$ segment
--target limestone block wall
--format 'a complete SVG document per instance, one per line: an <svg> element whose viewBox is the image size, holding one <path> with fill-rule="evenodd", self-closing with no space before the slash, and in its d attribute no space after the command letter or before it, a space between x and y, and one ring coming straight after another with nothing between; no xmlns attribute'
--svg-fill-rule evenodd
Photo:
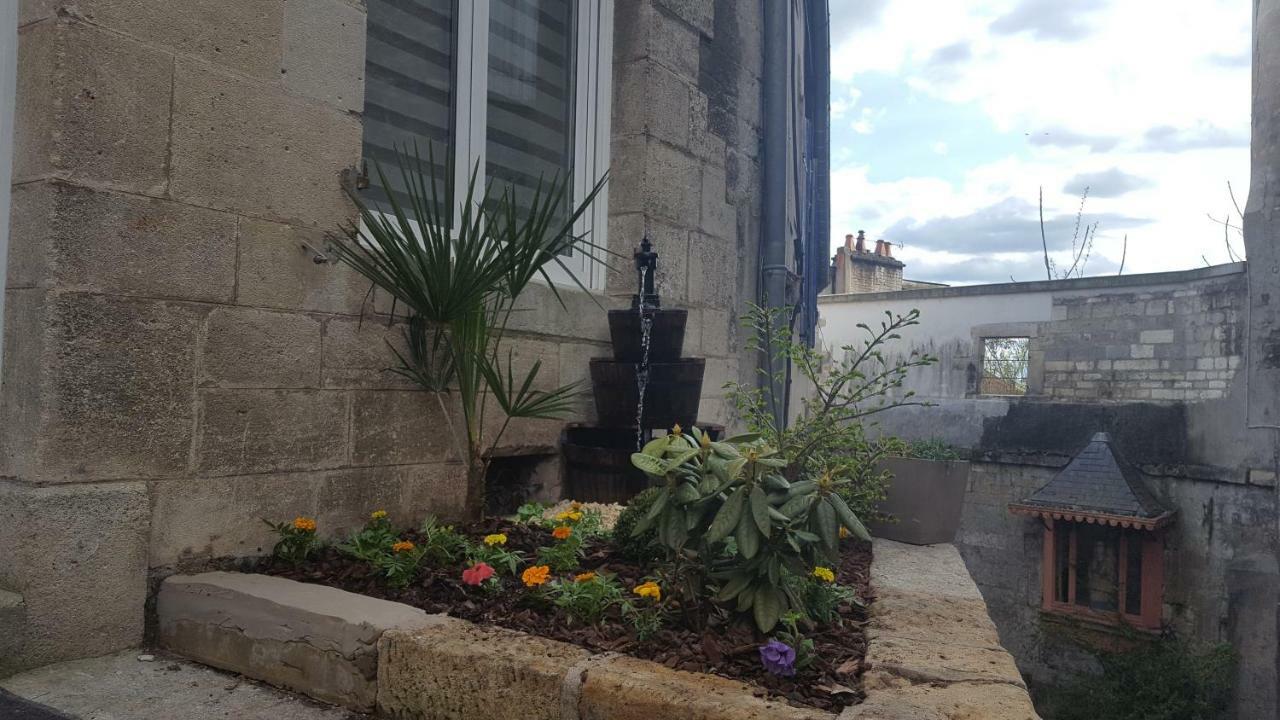
<svg viewBox="0 0 1280 720"><path fill-rule="evenodd" d="M1230 382L1242 364L1246 295L1246 279L1242 275L1192 284L1188 287L1104 293L1082 297L1054 297L1051 321L1041 325L1031 349L1043 353L1043 394L1050 397L1149 400L1205 400L1225 397Z"/></svg>
<svg viewBox="0 0 1280 720"><path fill-rule="evenodd" d="M141 640L148 576L213 556L264 552L271 538L260 519L315 515L327 535L353 527L374 507L398 508L405 516L452 515L462 505L461 465L446 438L439 408L387 369L402 327L386 314L391 304L329 255L325 234L353 215L340 182L361 160L365 8L360 0L22 0L10 246L6 269L0 424L0 589L20 597L25 622L1 628L16 651L0 658L0 672L124 647ZM610 246L625 255L648 231L662 256L659 288L667 305L691 309L685 354L708 357L702 417L725 421L720 384L752 374L735 331L738 308L752 296L759 231L760 9L755 3L622 0L616 3ZM519 364L541 359L545 384L586 380L588 358L609 354L604 309L625 301L635 283L624 256L600 293L568 292L563 310L544 287L530 291L512 334ZM563 422L517 422L502 444L508 452L554 449ZM573 421L592 420L591 397L583 396Z"/></svg>

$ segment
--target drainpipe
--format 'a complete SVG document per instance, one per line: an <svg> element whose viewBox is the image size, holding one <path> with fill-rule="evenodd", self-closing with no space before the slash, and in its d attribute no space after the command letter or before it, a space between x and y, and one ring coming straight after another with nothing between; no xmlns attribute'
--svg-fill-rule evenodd
<svg viewBox="0 0 1280 720"><path fill-rule="evenodd" d="M762 230L760 250L761 270L760 304L768 310L785 306L789 269L786 264L786 210L788 83L790 66L791 30L790 26L791 0L763 0L763 34L764 74L762 86L763 101L762 194ZM775 400L772 409L777 428L785 427L786 413L784 398L786 390L782 381L763 380L774 383L771 395ZM779 355L767 355L761 359L770 371L780 369L786 358Z"/></svg>

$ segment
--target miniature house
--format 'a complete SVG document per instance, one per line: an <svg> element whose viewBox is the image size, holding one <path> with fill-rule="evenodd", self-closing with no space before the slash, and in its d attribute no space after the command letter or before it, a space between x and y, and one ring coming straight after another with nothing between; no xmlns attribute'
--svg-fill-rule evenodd
<svg viewBox="0 0 1280 720"><path fill-rule="evenodd" d="M1126 625L1145 630L1159 630L1162 620L1164 529L1175 516L1147 490L1138 471L1123 461L1107 433L1097 433L1063 470L1030 497L1009 505L1010 512L1042 519L1044 526L1042 581L1042 610L1109 625Z"/></svg>

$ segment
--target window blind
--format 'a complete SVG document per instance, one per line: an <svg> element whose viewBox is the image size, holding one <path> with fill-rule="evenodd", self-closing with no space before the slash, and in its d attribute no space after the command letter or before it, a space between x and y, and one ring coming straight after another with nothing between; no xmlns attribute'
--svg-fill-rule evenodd
<svg viewBox="0 0 1280 720"><path fill-rule="evenodd" d="M486 177L493 181L495 191L512 190L518 206L527 208L540 181L545 187L556 177L562 183L571 179L574 141L574 2L570 0L492 0L490 10L487 88Z"/></svg>
<svg viewBox="0 0 1280 720"><path fill-rule="evenodd" d="M438 183L443 183L449 170L445 156L452 143L454 90L455 20L453 0L368 0L363 150L363 156L369 167L369 198L376 203L385 203L388 191L397 194L397 201L404 202L404 187L396 155L397 148L412 155L416 146L425 168L429 150L434 149L436 163L431 169ZM375 162L386 175L389 187L382 187L375 169Z"/></svg>

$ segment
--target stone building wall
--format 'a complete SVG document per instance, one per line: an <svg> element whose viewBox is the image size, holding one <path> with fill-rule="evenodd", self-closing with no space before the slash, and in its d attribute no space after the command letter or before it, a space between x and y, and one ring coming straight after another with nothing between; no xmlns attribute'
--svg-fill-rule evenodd
<svg viewBox="0 0 1280 720"><path fill-rule="evenodd" d="M1041 325L1031 347L1043 352L1043 395L1058 398L1090 398L1123 400L1204 400L1224 397L1243 357L1245 283L1243 275L1186 288L1106 293L1084 297L1055 297L1050 322Z"/></svg>
<svg viewBox="0 0 1280 720"><path fill-rule="evenodd" d="M1002 640L1034 687L1052 686L1080 672L1097 672L1097 649L1112 646L1112 635L1088 632L1041 612L1042 523L1008 512L1009 503L1026 498L1049 481L1096 431L1108 431L1125 458L1139 467L1150 490L1178 515L1166 535L1163 621L1183 638L1202 643L1231 642L1241 657L1235 680L1237 718L1274 717L1277 704L1277 602L1280 598L1280 573L1275 550L1277 514L1275 447L1247 429L1246 410L1255 399L1244 372L1249 267L1239 264L1176 273L948 288L819 298L824 344L833 350L860 340L859 322L875 324L887 309L897 313L920 309L920 325L905 329L892 357L915 351L937 355L939 363L912 372L903 388L931 406L903 408L880 414L877 432L911 440L938 439L967 450L973 461L956 544L986 600ZM1025 397L989 396L977 393L983 337L1029 337L1028 393Z"/></svg>
<svg viewBox="0 0 1280 720"><path fill-rule="evenodd" d="M141 640L149 576L212 557L269 550L270 535L260 519L315 515L325 535L358 525L371 508L386 507L405 519L457 513L463 500L462 469L435 404L386 370L401 332L387 301L329 254L325 235L353 215L340 183L361 162L365 8L359 0L90 0L22 0L12 230L5 285L3 384L0 388L0 590L22 598L1 616L0 671L126 647ZM724 421L720 384L752 373L736 336L735 310L753 295L759 229L760 9L756 3L619 0L615 19L610 247L625 255L648 231L662 257L658 283L666 305L691 309L685 353L708 357L702 416ZM625 301L635 284L624 257L600 294L568 292L563 310L544 287L530 290L512 328L518 366L540 359L546 385L586 379L588 358L609 354L605 309ZM503 441L505 452L546 452L556 447L561 421L517 422ZM570 420L589 421L593 413L588 395Z"/></svg>

